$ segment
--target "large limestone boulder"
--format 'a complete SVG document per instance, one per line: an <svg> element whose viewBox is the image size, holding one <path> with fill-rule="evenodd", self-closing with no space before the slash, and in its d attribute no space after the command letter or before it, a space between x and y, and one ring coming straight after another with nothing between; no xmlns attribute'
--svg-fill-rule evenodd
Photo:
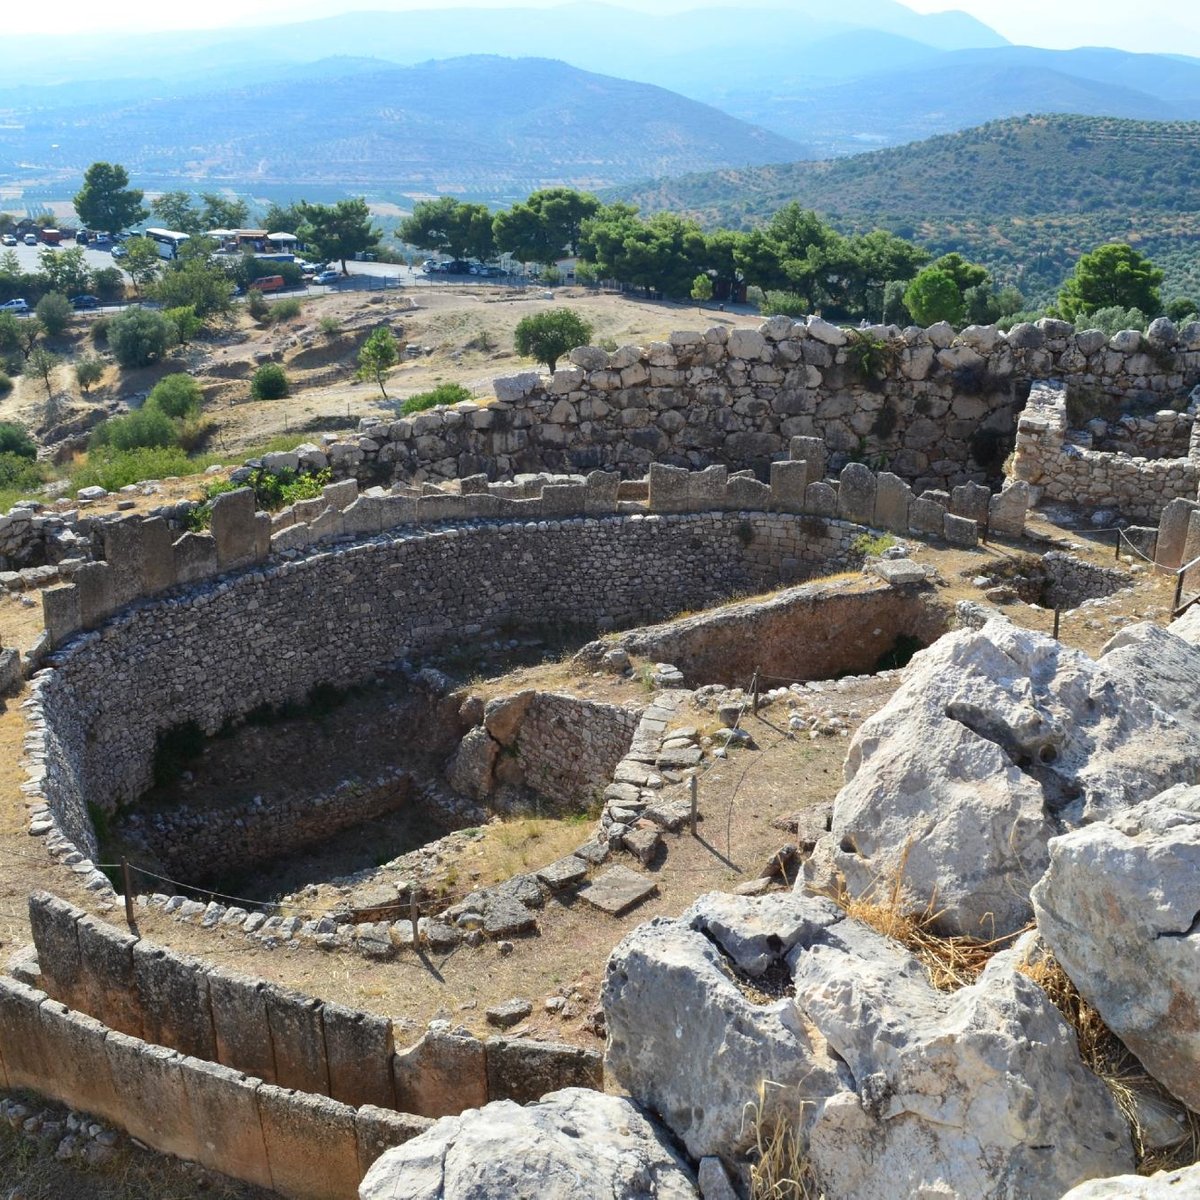
<svg viewBox="0 0 1200 1200"><path fill-rule="evenodd" d="M1116 816L1051 841L1049 870L1032 892L1039 930L1076 987L1155 1078L1191 1109L1200 1111L1200 787L1179 786Z"/></svg>
<svg viewBox="0 0 1200 1200"><path fill-rule="evenodd" d="M913 659L904 683L885 707L863 724L849 747L845 784L835 802L832 828L798 884L828 887L839 874L852 895L869 894L902 877L904 898L915 908L933 903L948 931L986 937L1014 932L1030 920L1029 890L1047 867L1049 838L1120 811L1181 780L1194 780L1200 770L1200 738L1154 703L1172 690L1173 684L1142 667L1138 673L1119 653L1099 663L1051 638L992 619L978 629L952 633Z"/></svg>
<svg viewBox="0 0 1200 1200"><path fill-rule="evenodd" d="M1190 731L1195 737L1200 738L1200 648L1173 629L1150 623L1139 623L1122 630L1110 640L1103 650L1099 661L1102 672L1111 676L1120 676Z"/></svg>
<svg viewBox="0 0 1200 1200"><path fill-rule="evenodd" d="M1074 1188L1063 1196L1060 1200L1200 1200L1200 1164L1179 1170L1163 1171L1150 1176L1127 1175L1090 1181Z"/></svg>
<svg viewBox="0 0 1200 1200"><path fill-rule="evenodd" d="M656 920L628 935L611 957L602 995L610 1040L606 1064L617 1083L661 1117L694 1157L719 1156L745 1180L745 1153L754 1138L748 1111L766 1080L767 1120L782 1112L798 1125L802 1145L826 1200L891 1200L898 1196L1055 1199L1080 1180L1130 1169L1134 1161L1127 1127L1107 1088L1080 1063L1073 1033L1041 989L1021 971L1018 952L997 956L976 985L950 994L934 989L919 961L888 939L849 918L827 901L795 894L755 898L703 896L678 921ZM771 1001L755 991L779 988L780 976L793 978L794 995Z"/></svg>
<svg viewBox="0 0 1200 1200"><path fill-rule="evenodd" d="M527 1108L505 1100L439 1120L423 1134L384 1154L369 1170L359 1189L360 1200L514 1200L517 1196L548 1200L612 1200L616 1197L651 1200L694 1200L698 1194L693 1174L659 1130L631 1100L584 1089L567 1089L549 1094Z"/></svg>

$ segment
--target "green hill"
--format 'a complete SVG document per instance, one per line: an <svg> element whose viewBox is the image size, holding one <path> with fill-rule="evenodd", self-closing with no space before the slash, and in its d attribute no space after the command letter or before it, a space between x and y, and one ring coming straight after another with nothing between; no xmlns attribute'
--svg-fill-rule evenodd
<svg viewBox="0 0 1200 1200"><path fill-rule="evenodd" d="M1136 245L1167 272L1164 295L1200 296L1200 122L1158 122L1052 115L1006 120L896 148L825 162L801 162L690 175L619 190L619 196L649 211L660 209L692 214L707 226L751 227L791 200L814 209L846 232L882 227L919 241L939 253L955 250L989 266L999 283L1018 285L1030 301L1050 300L1080 254L1105 241L1122 240Z"/></svg>

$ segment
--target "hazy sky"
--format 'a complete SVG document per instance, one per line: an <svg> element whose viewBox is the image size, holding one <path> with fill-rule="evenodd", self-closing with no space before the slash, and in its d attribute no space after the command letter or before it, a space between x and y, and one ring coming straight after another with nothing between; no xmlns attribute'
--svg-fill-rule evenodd
<svg viewBox="0 0 1200 1200"><path fill-rule="evenodd" d="M971 13L1016 43L1052 47L1107 45L1129 50L1175 52L1200 56L1200 8L1184 0L1144 3L1132 8L1120 0L933 0L901 0L917 12L931 12L957 8ZM90 0L58 0L55 6L56 24L71 31L182 28L274 23L354 10L471 7L548 7L564 0L207 0L203 6L165 5L159 0L124 0L117 6L96 5ZM674 11L698 6L735 8L755 0L608 0L612 3L654 11ZM770 6L786 9L788 0L756 0Z"/></svg>

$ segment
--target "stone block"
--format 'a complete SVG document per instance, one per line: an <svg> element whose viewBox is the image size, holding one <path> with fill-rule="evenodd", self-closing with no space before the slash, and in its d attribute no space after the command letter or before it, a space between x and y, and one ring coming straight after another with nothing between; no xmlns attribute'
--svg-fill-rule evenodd
<svg viewBox="0 0 1200 1200"><path fill-rule="evenodd" d="M293 1088L325 1096L329 1094L329 1075L325 1050L321 1001L295 991L272 984L263 991L274 1054L276 1081L281 1088Z"/></svg>
<svg viewBox="0 0 1200 1200"><path fill-rule="evenodd" d="M397 495L382 496L381 525L382 530L416 524L418 515L418 501L415 496Z"/></svg>
<svg viewBox="0 0 1200 1200"><path fill-rule="evenodd" d="M207 1060L215 1059L215 1045L206 973L198 961L180 956L165 948L138 942L133 949L134 976L143 1022L143 1037L147 1041Z"/></svg>
<svg viewBox="0 0 1200 1200"><path fill-rule="evenodd" d="M74 1005L100 1019L110 1028L140 1038L143 1034L143 1017L134 973L133 950L138 938L90 915L85 915L77 923L78 940L86 1002L81 1005Z"/></svg>
<svg viewBox="0 0 1200 1200"><path fill-rule="evenodd" d="M468 1108L482 1107L488 1100L486 1053L483 1042L466 1032L453 1032L443 1023L434 1023L414 1046L396 1052L393 1061L396 1106L400 1110L431 1118L457 1114Z"/></svg>
<svg viewBox="0 0 1200 1200"><path fill-rule="evenodd" d="M923 496L912 501L909 510L909 530L912 534L920 536L942 536L946 514L945 505Z"/></svg>
<svg viewBox="0 0 1200 1200"><path fill-rule="evenodd" d="M904 535L909 532L909 511L912 500L912 491L908 484L898 476L889 472L883 472L878 475L877 481L874 518L870 523L876 528Z"/></svg>
<svg viewBox="0 0 1200 1200"><path fill-rule="evenodd" d="M82 627L79 589L73 584L64 584L42 590L43 621L44 627L49 636L51 648L58 648Z"/></svg>
<svg viewBox="0 0 1200 1200"><path fill-rule="evenodd" d="M271 551L271 539L273 528L272 519L269 513L258 511L255 515L255 560L260 562L266 559Z"/></svg>
<svg viewBox="0 0 1200 1200"><path fill-rule="evenodd" d="M346 534L353 536L372 536L382 531L383 497L360 497L343 511L343 527Z"/></svg>
<svg viewBox="0 0 1200 1200"><path fill-rule="evenodd" d="M257 551L257 528L254 492L247 487L216 496L211 502L212 513L210 527L215 544L218 570L222 572L232 570L254 561Z"/></svg>
<svg viewBox="0 0 1200 1200"><path fill-rule="evenodd" d="M307 1094L263 1083L257 1090L258 1108L270 1172L272 1189L294 1200L328 1200L332 1197L354 1200L361 1177L353 1109L326 1097Z"/></svg>
<svg viewBox="0 0 1200 1200"><path fill-rule="evenodd" d="M217 1059L222 1064L270 1083L276 1082L270 1030L267 1018L264 991L267 985L263 981L241 974L224 971L214 971L209 974L209 990Z"/></svg>
<svg viewBox="0 0 1200 1200"><path fill-rule="evenodd" d="M592 514L604 514L616 512L620 482L620 476L614 472L596 470L589 473L586 479L585 512Z"/></svg>
<svg viewBox="0 0 1200 1200"><path fill-rule="evenodd" d="M308 524L309 537L312 542L326 542L342 537L345 531L342 511L327 505L321 513Z"/></svg>
<svg viewBox="0 0 1200 1200"><path fill-rule="evenodd" d="M1022 481L1008 483L1002 492L991 496L988 509L987 525L990 536L1007 537L1023 537L1030 498L1029 485Z"/></svg>
<svg viewBox="0 0 1200 1200"><path fill-rule="evenodd" d="M260 1081L216 1063L185 1057L180 1061L180 1071L196 1136L198 1161L207 1168L270 1189L272 1182L257 1097Z"/></svg>
<svg viewBox="0 0 1200 1200"><path fill-rule="evenodd" d="M828 465L828 449L823 439L815 437L798 436L790 438L789 449L789 458L794 461L801 461L809 463L809 481L819 482L825 479Z"/></svg>
<svg viewBox="0 0 1200 1200"><path fill-rule="evenodd" d="M54 1067L37 1090L70 1106L111 1120L120 1118L121 1104L114 1087L105 1047L108 1031L103 1023L88 1015L73 1011L57 1001L46 999L38 1010L43 1045L52 1056Z"/></svg>
<svg viewBox="0 0 1200 1200"><path fill-rule="evenodd" d="M391 1021L386 1018L325 1002L322 1014L330 1096L352 1106L373 1105L389 1108L395 1103L391 1063L394 1047Z"/></svg>
<svg viewBox="0 0 1200 1200"><path fill-rule="evenodd" d="M89 562L81 565L75 572L72 578L78 590L81 623L84 628L91 629L98 625L114 611L111 568L106 562Z"/></svg>
<svg viewBox="0 0 1200 1200"><path fill-rule="evenodd" d="M200 1150L181 1071L182 1055L164 1046L150 1044L114 1031L108 1034L104 1047L114 1087L122 1102L121 1125L134 1137L156 1150L190 1160L197 1160Z"/></svg>
<svg viewBox="0 0 1200 1200"><path fill-rule="evenodd" d="M811 479L809 462L802 460L782 460L771 463L770 483L773 511L792 513L800 513L804 511L806 489Z"/></svg>
<svg viewBox="0 0 1200 1200"><path fill-rule="evenodd" d="M817 482L808 484L805 493L804 511L808 514L831 518L837 516L838 506L837 487L824 482Z"/></svg>
<svg viewBox="0 0 1200 1200"><path fill-rule="evenodd" d="M173 549L176 579L179 584L184 584L200 581L215 575L218 570L216 542L212 535L207 533L186 533L174 542Z"/></svg>
<svg viewBox="0 0 1200 1200"><path fill-rule="evenodd" d="M727 467L720 465L715 465L689 474L688 495L690 510L694 512L721 509L724 505L728 471Z"/></svg>
<svg viewBox="0 0 1200 1200"><path fill-rule="evenodd" d="M988 522L991 494L990 489L981 484L967 483L951 489L949 511L956 516L972 519L982 526Z"/></svg>
<svg viewBox="0 0 1200 1200"><path fill-rule="evenodd" d="M512 1100L521 1105L533 1103L549 1092L570 1087L582 1087L603 1090L604 1073L601 1053L575 1046L534 1041L529 1039L493 1037L486 1041L488 1100Z"/></svg>
<svg viewBox="0 0 1200 1200"><path fill-rule="evenodd" d="M870 525L874 518L877 488L874 473L864 464L851 462L844 467L839 478L838 501L838 517L860 525Z"/></svg>
<svg viewBox="0 0 1200 1200"><path fill-rule="evenodd" d="M747 511L766 512L770 510L772 497L770 487L754 478L735 474L727 479L725 490L724 508L731 511L743 510Z"/></svg>
<svg viewBox="0 0 1200 1200"><path fill-rule="evenodd" d="M649 507L651 511L661 513L687 512L689 503L689 472L685 469L668 466L660 463L651 463L649 473Z"/></svg>
<svg viewBox="0 0 1200 1200"><path fill-rule="evenodd" d="M943 535L946 541L952 544L969 547L978 546L978 523L972 519L955 515L946 512L943 523Z"/></svg>
<svg viewBox="0 0 1200 1200"><path fill-rule="evenodd" d="M1176 498L1165 505L1160 516L1155 561L1158 565L1170 569L1175 569L1182 565L1184 548L1187 541L1191 515L1200 505L1186 499Z"/></svg>
<svg viewBox="0 0 1200 1200"><path fill-rule="evenodd" d="M44 993L0 974L0 1060L6 1085L10 1089L28 1088L36 1091L44 1089L46 1080L53 1074L57 1064L57 1048L45 1044L38 1010L47 997Z"/></svg>
<svg viewBox="0 0 1200 1200"><path fill-rule="evenodd" d="M328 484L322 488L322 495L327 505L339 511L343 511L351 505L358 497L358 485L355 479L351 478Z"/></svg>
<svg viewBox="0 0 1200 1200"><path fill-rule="evenodd" d="M84 914L82 910L44 891L36 891L29 896L28 910L31 929L41 971L44 989L49 996L73 1008L90 1011L87 1004L87 986L78 937L78 921Z"/></svg>
<svg viewBox="0 0 1200 1200"><path fill-rule="evenodd" d="M636 906L656 891L657 885L653 879L622 866L615 866L580 891L579 895L590 904L614 916L619 915Z"/></svg>
<svg viewBox="0 0 1200 1200"><path fill-rule="evenodd" d="M546 484L542 490L542 510L545 518L568 517L582 514L586 507L586 484Z"/></svg>
<svg viewBox="0 0 1200 1200"><path fill-rule="evenodd" d="M433 1124L432 1119L365 1104L355 1113L355 1123L360 1171L365 1175L370 1166L386 1151L402 1144L427 1131Z"/></svg>

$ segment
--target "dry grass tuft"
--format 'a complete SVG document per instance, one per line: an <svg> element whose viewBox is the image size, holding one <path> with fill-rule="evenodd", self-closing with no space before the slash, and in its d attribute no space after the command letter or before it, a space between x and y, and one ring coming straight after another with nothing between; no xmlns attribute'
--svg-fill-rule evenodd
<svg viewBox="0 0 1200 1200"><path fill-rule="evenodd" d="M1105 1024L1097 1012L1079 993L1060 964L1048 950L1021 963L1019 969L1043 989L1075 1032L1081 1059L1109 1088L1130 1125L1140 1173L1146 1175L1190 1165L1200 1160L1200 1116L1186 1109L1147 1074L1139 1061ZM1185 1132L1177 1142L1165 1147L1147 1147L1143 1121L1147 1103L1178 1118Z"/></svg>
<svg viewBox="0 0 1200 1200"><path fill-rule="evenodd" d="M764 1081L759 1085L757 1101L747 1104L743 1119L751 1124L755 1135L754 1160L751 1169L751 1200L824 1200L811 1163L808 1158L802 1119L780 1110L768 1101L768 1089L781 1086L769 1081Z"/></svg>

